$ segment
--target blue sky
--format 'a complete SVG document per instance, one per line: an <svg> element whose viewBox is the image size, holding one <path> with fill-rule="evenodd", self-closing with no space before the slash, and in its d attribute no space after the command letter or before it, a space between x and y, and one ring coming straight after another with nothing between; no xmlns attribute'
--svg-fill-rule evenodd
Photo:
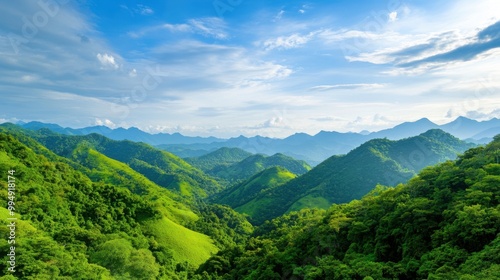
<svg viewBox="0 0 500 280"><path fill-rule="evenodd" d="M493 0L467 1L422 1L416 0L360 1L177 0L149 1L44 0L38 1L22 0L3 3L0 15L0 121L42 121L73 127L100 125L129 127L134 126L150 132L178 132L188 135L230 137L242 134L284 137L299 132L380 130L400 123L426 117L437 123L449 122L459 116L482 120L500 116L500 2Z"/></svg>

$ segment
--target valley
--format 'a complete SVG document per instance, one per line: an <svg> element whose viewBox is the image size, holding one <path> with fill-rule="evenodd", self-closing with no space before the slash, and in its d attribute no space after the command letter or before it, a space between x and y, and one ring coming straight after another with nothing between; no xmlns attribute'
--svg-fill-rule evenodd
<svg viewBox="0 0 500 280"><path fill-rule="evenodd" d="M439 129L431 129L423 133L398 140L383 138L371 139L345 154L333 155L314 167L301 160L279 153L273 155L255 154L236 147L221 147L209 153L184 159L145 143L126 140L114 140L93 132L85 135L60 134L49 129L47 125L34 130L11 124L2 124L0 128L1 143L0 168L3 173L14 169L19 180L18 197L20 257L41 254L44 245L52 248L43 258L27 259L14 275L32 275L36 277L75 277L84 270L88 278L117 279L124 277L139 279L234 279L236 273L254 279L257 272L269 279L279 277L303 279L343 279L370 276L379 279L448 274L439 268L446 264L431 259L458 249L460 258L451 263L454 273L470 272L471 262L479 261L482 254L495 249L500 217L498 213L498 139L483 147L461 140ZM484 232L480 244L466 241L469 233L460 233L466 243L460 243L453 216L442 216L445 209L454 215L477 215L463 222L473 223L482 215ZM485 262L477 275L496 273L496 267ZM424 240L428 246L422 248L410 247ZM56 263L55 269L50 269L44 262ZM420 263L412 269L408 262ZM251 264L243 259L257 258ZM2 206L2 216L6 217L6 208ZM5 194L0 200L6 205ZM330 247L334 239L338 246ZM259 247L259 254L251 253ZM305 251L295 249L300 245Z"/></svg>

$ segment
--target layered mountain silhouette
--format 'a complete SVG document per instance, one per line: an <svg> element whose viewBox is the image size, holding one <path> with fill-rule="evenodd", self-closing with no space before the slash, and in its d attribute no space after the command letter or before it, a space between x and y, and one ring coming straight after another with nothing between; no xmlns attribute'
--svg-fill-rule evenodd
<svg viewBox="0 0 500 280"><path fill-rule="evenodd" d="M438 125L425 118L412 122L406 122L389 129L369 133L365 131L361 133L346 133L322 131L313 136L303 133L297 133L283 139L279 139L259 136L251 137L240 136L228 139L196 137L184 136L178 133L170 134L164 133L150 134L133 127L127 129L121 128L113 129L103 126L97 126L78 129L64 128L57 125L32 122L21 125L25 128L36 130L42 128L47 128L59 133L71 135L84 135L92 133L98 133L114 140L124 140L139 141L158 146L181 157L198 157L224 147L236 147L251 153L259 153L270 155L281 153L298 159L307 161L310 165L316 165L333 155L345 154L368 140L379 138L387 138L391 140L397 140L417 135L431 129L438 128L463 140L480 144L490 142L495 134L500 133L500 119L494 118L487 121L478 121L463 117L459 117L452 122L442 125Z"/></svg>

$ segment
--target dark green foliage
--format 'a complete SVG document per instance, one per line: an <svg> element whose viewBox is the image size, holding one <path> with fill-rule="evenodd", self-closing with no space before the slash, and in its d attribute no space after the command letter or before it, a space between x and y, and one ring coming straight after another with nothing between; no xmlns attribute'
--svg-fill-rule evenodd
<svg viewBox="0 0 500 280"><path fill-rule="evenodd" d="M221 249L229 248L244 243L253 231L253 227L243 215L226 206L214 204L209 205L204 203L200 208L200 219L187 225L187 227L212 237L216 243L216 246Z"/></svg>
<svg viewBox="0 0 500 280"><path fill-rule="evenodd" d="M263 275L271 279L500 279L500 165L495 158L500 148L500 137L485 147L470 149L455 161L449 161L434 167L425 168L413 179L394 188L378 187L362 198L346 204L334 205L325 212L312 211L307 208L266 222L255 230L254 235L244 246L221 251L200 267L199 274L206 273L218 279L259 279Z"/></svg>
<svg viewBox="0 0 500 280"><path fill-rule="evenodd" d="M138 248L147 245L148 238L142 233L140 222L144 220L155 220L161 215L151 204L126 189L110 185L94 183L86 177L62 161L57 161L57 156L51 155L54 160L49 161L45 156L33 152L44 148L32 141L28 141L32 148L27 147L11 135L0 133L0 174L6 175L8 170L15 170L15 176L18 183L16 187L16 212L22 215L18 221L16 244L18 248L18 265L13 275L26 279L83 279L98 279L112 276L105 267L90 263L88 256L95 246L99 246L100 240L109 234L117 234L133 240L132 244ZM0 205L7 205L7 191L6 184L2 179L2 188L0 192ZM2 238L0 243L1 258L5 260L8 247L6 240ZM2 225L5 221L6 209L1 207ZM1 261L0 270L6 272L6 261ZM0 229L2 236L6 236L7 227L3 226Z"/></svg>
<svg viewBox="0 0 500 280"><path fill-rule="evenodd" d="M446 160L455 158L457 154L473 146L439 130L431 130L416 137L395 141L384 139L377 139L367 142L344 156L333 156L317 166L307 173L287 183L283 187L272 189L259 195L255 200L257 204L262 200L272 200L274 207L270 208L261 208L252 214L253 221L258 224L293 210L297 210L307 207L327 208L333 203L343 203L360 198L374 188L377 184L394 185L405 182L426 166L432 165Z"/></svg>
<svg viewBox="0 0 500 280"><path fill-rule="evenodd" d="M217 166L207 172L208 174L224 180L231 183L239 183L268 168L277 166L282 167L297 175L304 174L312 168L305 162L279 153L272 156L268 156L260 154L250 156L239 162L228 166L222 165Z"/></svg>

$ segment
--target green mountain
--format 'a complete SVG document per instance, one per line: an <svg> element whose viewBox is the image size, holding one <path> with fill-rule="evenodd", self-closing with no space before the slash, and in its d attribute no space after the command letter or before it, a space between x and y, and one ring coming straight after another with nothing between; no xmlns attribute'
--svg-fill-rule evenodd
<svg viewBox="0 0 500 280"><path fill-rule="evenodd" d="M92 135L84 140L72 137L60 137L46 130L42 136L39 132L30 132L8 124L0 126L0 173L4 179L0 179L0 235L9 237L8 218L16 217L16 255L17 261L14 273L7 272L7 266L12 244L5 238L0 239L0 275L11 274L17 278L6 276L0 279L186 279L198 266L219 250L243 242L254 229L244 217L228 207L193 203L193 199L182 196L158 185L125 163L99 152L110 148L108 139ZM58 156L35 139L43 139L65 157ZM117 142L128 148L140 147L141 152L148 152L148 146ZM15 192L8 193L8 174L15 183ZM14 216L5 208L14 201ZM100 143L91 141L99 138Z"/></svg>
<svg viewBox="0 0 500 280"><path fill-rule="evenodd" d="M394 187L379 186L361 199L344 204L333 204L328 210L308 209L290 213L265 223L254 232L254 236L241 246L221 251L211 258L197 270L198 279L308 279L312 280L335 279L468 279L473 280L500 279L500 134L489 145L468 150L455 160L421 170L419 174L408 182ZM427 141L419 136L429 149L437 148L431 138ZM384 145L379 140L376 146L387 147L386 154L394 150L394 145Z"/></svg>
<svg viewBox="0 0 500 280"><path fill-rule="evenodd" d="M88 168L92 168L92 162L87 159L82 159L78 156L81 154L88 155L87 150L90 149L100 153L107 157L124 163L134 170L140 173L150 180L158 185L168 189L173 190L185 196L205 197L218 191L222 188L217 182L199 170L193 167L178 157L170 153L155 148L145 143L138 143L126 140L122 141L116 141L97 134L91 134L84 136L70 136L57 134L47 131L34 135L38 141L57 154L64 157L76 160Z"/></svg>
<svg viewBox="0 0 500 280"><path fill-rule="evenodd" d="M229 188L216 195L213 199L216 203L222 204L226 204L237 210L239 212L253 216L256 211L261 208L265 209L273 207L272 200L260 200L258 204L253 201L259 194L280 186L296 177L296 175L282 167L276 166L264 170L245 181ZM249 207L250 204L253 207Z"/></svg>
<svg viewBox="0 0 500 280"><path fill-rule="evenodd" d="M295 174L300 175L305 173L311 169L311 168L305 161L297 160L291 157L279 153L271 156L259 154L252 155L239 162L229 166L219 166L207 172L207 173L216 177L228 180L232 182L240 182L270 167L279 166L284 168Z"/></svg>
<svg viewBox="0 0 500 280"><path fill-rule="evenodd" d="M307 173L287 183L283 186L261 193L244 207L247 208L256 209L252 216L254 222L258 224L293 210L297 210L308 207L327 208L333 203L343 203L360 198L374 188L377 184L394 185L405 182L414 176L424 167L455 158L458 154L473 146L458 139L440 130L430 130L421 135L397 141L393 141L386 139L375 139L367 142L343 156L333 156L317 166ZM272 203L273 207L269 208L258 207L262 202L266 205Z"/></svg>
<svg viewBox="0 0 500 280"><path fill-rule="evenodd" d="M192 165L208 173L215 169L221 169L230 165L235 164L253 155L252 154L241 149L237 148L233 148L223 147L212 152L198 157L192 157L183 159Z"/></svg>

